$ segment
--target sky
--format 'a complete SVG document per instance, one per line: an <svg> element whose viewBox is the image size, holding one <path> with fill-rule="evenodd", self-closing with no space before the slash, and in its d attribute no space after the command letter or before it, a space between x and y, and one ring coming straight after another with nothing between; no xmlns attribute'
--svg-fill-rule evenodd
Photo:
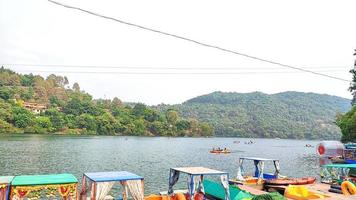
<svg viewBox="0 0 356 200"><path fill-rule="evenodd" d="M181 103L191 98L216 91L244 93L258 91L270 94L286 91L315 92L351 98L347 82L285 68L202 46L197 44L97 17L78 11L65 8L43 0L0 0L0 64L19 73L32 73L47 76L52 73L67 76L71 84L78 82L82 89L91 94L96 98L110 98L117 97L126 102L139 102L151 105L163 103L168 104ZM223 1L213 0L176 0L126 1L104 0L57 0L60 2L147 27L178 35L246 54L350 80L351 76L348 71L353 67L354 59L353 53L356 48L356 11L356 1L304 0L287 1L283 0L251 0L247 1L227 0Z"/></svg>

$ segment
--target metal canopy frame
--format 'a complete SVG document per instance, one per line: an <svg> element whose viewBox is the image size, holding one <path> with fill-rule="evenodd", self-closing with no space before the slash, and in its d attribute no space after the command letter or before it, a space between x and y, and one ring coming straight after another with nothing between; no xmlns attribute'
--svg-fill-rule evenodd
<svg viewBox="0 0 356 200"><path fill-rule="evenodd" d="M204 189L203 183L203 179L205 175L216 175L220 176L221 180L221 183L225 191L225 200L230 200L229 185L228 181L229 179L229 174L226 172L216 170L208 168L202 167L179 167L177 168L171 168L170 170L169 181L168 195L172 195L174 192L173 187L178 181L180 173L183 173L188 175L189 177L187 182L189 195L190 195L190 200L194 200L194 195L197 191L198 192L205 194Z"/></svg>

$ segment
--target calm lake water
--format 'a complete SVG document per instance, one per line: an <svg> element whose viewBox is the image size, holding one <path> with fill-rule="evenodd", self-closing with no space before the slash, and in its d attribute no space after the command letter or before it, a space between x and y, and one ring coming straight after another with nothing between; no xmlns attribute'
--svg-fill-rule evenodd
<svg viewBox="0 0 356 200"><path fill-rule="evenodd" d="M146 137L88 136L75 137L67 136L21 135L14 136L0 136L0 175L14 175L60 173L73 173L81 182L81 176L83 172L122 170L130 171L144 177L146 194L167 190L169 167L190 166L203 166L229 172L231 177L236 175L237 161L240 156L254 156L280 159L281 167L281 174L289 176L318 176L319 162L315 147L319 141L296 140L252 139L256 144L243 144L251 139L237 138L180 138ZM230 148L233 153L225 155L217 155L208 153L210 149L217 146ZM254 172L252 164L246 166L246 171ZM311 144L315 148L307 148L304 144ZM184 188L185 177L179 185ZM266 169L272 169L272 165L267 164ZM238 145L233 141L241 141Z"/></svg>

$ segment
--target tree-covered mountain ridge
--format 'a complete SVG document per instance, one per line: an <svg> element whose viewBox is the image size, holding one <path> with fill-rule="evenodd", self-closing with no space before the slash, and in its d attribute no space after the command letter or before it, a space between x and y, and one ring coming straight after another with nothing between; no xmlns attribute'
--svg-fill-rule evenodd
<svg viewBox="0 0 356 200"><path fill-rule="evenodd" d="M54 133L59 134L82 134L115 135L152 136L209 136L213 134L213 129L209 124L200 122L193 118L185 119L180 117L175 110L165 110L165 112L159 112L141 103L130 104L124 103L118 98L108 99L94 99L91 95L80 89L79 83L75 83L70 87L68 77L52 74L47 77L43 77L39 75L27 74L19 74L11 70L1 67L0 70L0 134L25 133L48 134Z"/></svg>
<svg viewBox="0 0 356 200"><path fill-rule="evenodd" d="M262 137L270 137L306 139L338 139L342 136L340 130L335 124L336 115L348 111L351 107L349 99L325 94L309 93L290 91L273 94L267 94L260 92L245 93L227 92L215 92L193 98L181 104L173 105L160 105L156 107L161 110L172 108L176 109L183 117L191 118L195 118L213 125L216 136Z"/></svg>

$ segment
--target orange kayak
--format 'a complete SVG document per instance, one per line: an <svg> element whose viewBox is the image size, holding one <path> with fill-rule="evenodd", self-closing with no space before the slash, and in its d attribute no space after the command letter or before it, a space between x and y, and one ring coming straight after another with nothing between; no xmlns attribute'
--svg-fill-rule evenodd
<svg viewBox="0 0 356 200"><path fill-rule="evenodd" d="M314 177L305 177L301 178L291 178L279 179L275 179L265 180L265 184L272 185L298 185L313 184L316 180L316 178Z"/></svg>
<svg viewBox="0 0 356 200"><path fill-rule="evenodd" d="M227 150L211 150L210 153L217 153L215 154L223 153L224 154L231 153L231 151Z"/></svg>

